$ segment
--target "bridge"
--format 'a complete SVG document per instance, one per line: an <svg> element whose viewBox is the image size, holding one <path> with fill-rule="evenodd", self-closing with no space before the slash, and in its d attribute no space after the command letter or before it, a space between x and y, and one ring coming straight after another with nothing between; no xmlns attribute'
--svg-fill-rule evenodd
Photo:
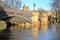
<svg viewBox="0 0 60 40"><path fill-rule="evenodd" d="M32 13L31 12L27 12L22 10L18 10L9 8L4 8L0 7L0 19L7 19L7 21L16 21L17 19L18 22L23 20L23 21L27 22L26 21L31 23L32 21L31 16L32 18ZM17 18L16 19L16 17L17 17ZM15 19L14 20L14 18L15 18ZM20 19L20 20L19 21L19 19Z"/></svg>
<svg viewBox="0 0 60 40"><path fill-rule="evenodd" d="M0 19L7 21L7 22L11 22L11 23L21 23L22 21L23 23L32 23L32 14L34 18L33 19L33 21L36 20L37 17L37 20L39 20L42 24L48 24L48 12L43 12L42 15L40 16L40 14L38 15L38 12L34 13L34 15L33 14L32 12L29 11L27 12L27 11L23 11L23 10L16 10L16 9L6 8L4 7L4 8L2 8L0 7ZM38 15L38 17L36 16L36 17L34 15Z"/></svg>

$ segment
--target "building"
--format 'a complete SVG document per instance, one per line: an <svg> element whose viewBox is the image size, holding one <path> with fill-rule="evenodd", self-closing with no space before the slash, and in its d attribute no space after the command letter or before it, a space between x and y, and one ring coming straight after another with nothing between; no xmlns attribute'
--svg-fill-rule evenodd
<svg viewBox="0 0 60 40"><path fill-rule="evenodd" d="M23 11L27 11L28 12L29 11L29 7L24 4L23 9Z"/></svg>

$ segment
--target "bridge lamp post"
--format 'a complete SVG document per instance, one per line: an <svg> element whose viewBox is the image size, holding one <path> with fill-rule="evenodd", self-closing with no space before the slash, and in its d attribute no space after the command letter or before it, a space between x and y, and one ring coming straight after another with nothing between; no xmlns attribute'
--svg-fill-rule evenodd
<svg viewBox="0 0 60 40"><path fill-rule="evenodd" d="M33 7L34 5L34 10L35 12L35 8L36 4L34 2Z"/></svg>

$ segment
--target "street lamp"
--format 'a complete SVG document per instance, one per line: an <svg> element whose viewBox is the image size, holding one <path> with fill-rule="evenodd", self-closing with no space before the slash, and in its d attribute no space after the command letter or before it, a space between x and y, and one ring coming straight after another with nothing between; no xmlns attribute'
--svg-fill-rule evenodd
<svg viewBox="0 0 60 40"><path fill-rule="evenodd" d="M34 2L33 7L34 5L34 10L35 12L35 8L36 4Z"/></svg>

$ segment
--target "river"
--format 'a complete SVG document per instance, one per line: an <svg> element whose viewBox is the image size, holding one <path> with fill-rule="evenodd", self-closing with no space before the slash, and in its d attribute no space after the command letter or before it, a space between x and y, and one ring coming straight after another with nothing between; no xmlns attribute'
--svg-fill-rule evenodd
<svg viewBox="0 0 60 40"><path fill-rule="evenodd" d="M29 29L16 27L12 26L11 28L3 30L4 31L0 32L0 40L60 40L60 32L58 32L58 31L55 24L52 24L48 26L50 27L46 30L39 29L37 30L32 30L30 27Z"/></svg>

